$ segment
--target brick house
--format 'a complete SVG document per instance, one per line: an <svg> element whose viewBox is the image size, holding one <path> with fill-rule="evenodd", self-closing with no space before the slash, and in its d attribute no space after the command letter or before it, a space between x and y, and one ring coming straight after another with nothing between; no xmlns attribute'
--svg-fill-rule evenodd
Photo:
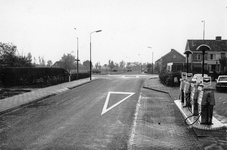
<svg viewBox="0 0 227 150"><path fill-rule="evenodd" d="M220 72L221 70L221 66L219 60L221 58L227 57L227 40L222 40L221 36L217 36L215 39L211 40L187 40L185 50L190 50L194 53L190 55L189 56L189 62L191 65L190 67L195 70L197 68L201 68L202 66L202 52L196 50L199 45L204 44L208 45L211 49L210 51L206 51L204 58L204 65L205 63L204 69L205 69L209 71L213 71Z"/></svg>
<svg viewBox="0 0 227 150"><path fill-rule="evenodd" d="M186 60L185 56L180 53L174 49L171 49L171 51L163 56L159 59L156 61L155 62L155 67L158 71L159 72L164 68L165 68L166 66L167 70L170 70L167 68L167 64L181 64L182 67L183 65L184 64Z"/></svg>

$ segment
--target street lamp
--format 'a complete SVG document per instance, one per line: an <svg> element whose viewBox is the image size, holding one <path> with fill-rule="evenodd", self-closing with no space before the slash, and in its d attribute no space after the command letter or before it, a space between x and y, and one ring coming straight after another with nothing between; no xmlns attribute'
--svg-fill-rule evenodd
<svg viewBox="0 0 227 150"><path fill-rule="evenodd" d="M140 56L141 60L141 74L142 72L142 58L140 54L137 54Z"/></svg>
<svg viewBox="0 0 227 150"><path fill-rule="evenodd" d="M97 33L103 31L101 30L96 30L98 31L94 31L90 33L90 82L92 79L91 75L92 77L92 64L91 59L92 61L91 56L91 37L92 33Z"/></svg>
<svg viewBox="0 0 227 150"><path fill-rule="evenodd" d="M196 50L201 51L202 51L202 57L203 55L202 64L202 77L204 77L204 61L205 51L210 50L212 49L207 45L205 44L203 44L199 45L196 49Z"/></svg>
<svg viewBox="0 0 227 150"><path fill-rule="evenodd" d="M190 54L194 54L193 53L191 50L187 50L183 53L186 54L187 66L187 74L189 72L188 65L188 58Z"/></svg>
<svg viewBox="0 0 227 150"><path fill-rule="evenodd" d="M153 50L152 52L152 75L153 73ZM152 47L148 46L148 48L152 49Z"/></svg>
<svg viewBox="0 0 227 150"><path fill-rule="evenodd" d="M76 58L77 64L77 81L79 78L79 60L80 62L79 57L79 47L78 49L79 45L79 38L77 36L77 60ZM77 29L75 28L74 28L75 30Z"/></svg>

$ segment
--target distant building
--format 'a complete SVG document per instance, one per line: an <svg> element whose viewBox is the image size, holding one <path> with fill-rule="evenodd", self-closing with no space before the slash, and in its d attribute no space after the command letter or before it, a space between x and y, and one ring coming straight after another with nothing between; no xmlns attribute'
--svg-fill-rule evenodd
<svg viewBox="0 0 227 150"><path fill-rule="evenodd" d="M205 69L209 71L213 71L220 72L221 70L221 66L219 60L220 59L226 57L227 57L227 40L222 40L222 38L221 36L217 36L215 39L211 40L201 40L203 39L195 40L187 40L185 50L190 50L194 53L190 55L189 56L189 63L192 65L189 67L193 68L191 69L202 68L202 52L196 50L199 45L204 44L208 45L211 49L210 51L206 51L204 58Z"/></svg>
<svg viewBox="0 0 227 150"><path fill-rule="evenodd" d="M180 67L173 67L176 68L176 72L177 70L177 68L181 68L179 69L183 68L181 67L180 66L184 66L182 65L184 64L186 60L184 55L183 55L177 51L173 49L171 49L171 51L163 56L159 59L156 61L155 62L155 69L156 67L159 73L163 68L167 68L165 69L169 70L171 69L167 67L167 64L169 63L168 67L169 66L171 66L172 69L171 63L172 65L175 64L180 65L178 66Z"/></svg>
<svg viewBox="0 0 227 150"><path fill-rule="evenodd" d="M50 67L57 68L64 68L64 66L63 62L59 61L57 61Z"/></svg>

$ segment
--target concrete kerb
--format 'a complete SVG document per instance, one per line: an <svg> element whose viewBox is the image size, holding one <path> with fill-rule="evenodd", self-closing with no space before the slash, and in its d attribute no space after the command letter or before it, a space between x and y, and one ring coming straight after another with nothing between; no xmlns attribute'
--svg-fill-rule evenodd
<svg viewBox="0 0 227 150"><path fill-rule="evenodd" d="M169 93L169 92L164 91L152 88L144 86L142 87L149 90L151 90L163 93L168 94L171 99L173 100L173 99Z"/></svg>
<svg viewBox="0 0 227 150"><path fill-rule="evenodd" d="M58 90L59 91L54 91L54 92L44 96L37 98L36 98L33 100L26 103L21 104L17 106L15 106L11 108L1 111L0 110L0 115L6 114L13 111L17 110L23 107L25 107L38 102L43 100L47 98L49 98L53 96L57 95L66 91L65 89L68 88L67 89L69 90L79 87L92 82L98 80L98 78L95 78L95 79L81 83L78 84L73 86L68 86L65 88L65 87Z"/></svg>
<svg viewBox="0 0 227 150"><path fill-rule="evenodd" d="M35 99L32 101L19 105L8 109L3 111L0 111L0 116L6 114L10 112L15 111L23 107L25 107L35 103L43 100L47 98L49 98L58 94L51 94L49 95Z"/></svg>

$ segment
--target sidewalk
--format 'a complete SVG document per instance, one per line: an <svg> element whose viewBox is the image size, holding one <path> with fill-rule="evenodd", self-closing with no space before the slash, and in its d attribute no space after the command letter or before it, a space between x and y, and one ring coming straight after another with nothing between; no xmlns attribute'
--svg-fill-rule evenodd
<svg viewBox="0 0 227 150"><path fill-rule="evenodd" d="M205 141L206 144L203 144L203 147L209 149L226 149L227 147L226 132L226 128L222 127L224 128L217 130L209 130L202 128L199 132L198 129L193 127L193 129L198 137L200 141ZM178 100L180 92L179 91L179 87L169 87L162 84L160 82L158 78L154 79L147 79L144 84L144 88L146 89L150 89L154 91L158 91L163 93L167 93L171 98L175 104L176 106L175 100ZM179 109L178 113L181 114L182 112L180 111L182 111L177 105L178 111ZM198 123L197 126L201 127L203 126ZM184 120L182 120L182 124L184 124ZM182 115L185 117L183 113ZM170 130L172 130L171 128ZM202 137L204 138L201 138ZM208 143L210 144L207 144ZM205 145L207 146L204 146Z"/></svg>
<svg viewBox="0 0 227 150"><path fill-rule="evenodd" d="M77 80L76 81L68 82L52 86L35 90L33 91L17 95L0 100L0 115L12 110L16 109L20 107L36 101L41 100L48 97L59 94L60 93L68 90L82 85L88 83L90 83L90 79L88 78L85 79ZM98 78L93 78L92 82L93 81L97 79Z"/></svg>

